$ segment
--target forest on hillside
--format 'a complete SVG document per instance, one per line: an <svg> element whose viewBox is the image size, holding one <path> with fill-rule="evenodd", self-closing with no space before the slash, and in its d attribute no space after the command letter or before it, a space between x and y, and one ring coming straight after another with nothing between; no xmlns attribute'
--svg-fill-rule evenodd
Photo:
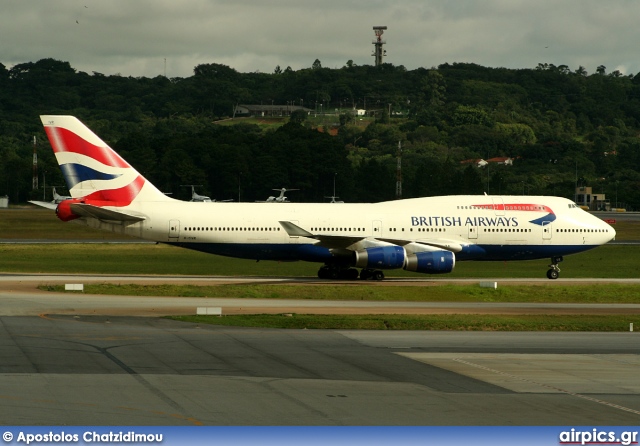
<svg viewBox="0 0 640 446"><path fill-rule="evenodd" d="M287 195L291 201L326 202L333 193L352 203L395 199L398 142L402 148L402 198L436 195L469 194L557 195L573 199L576 185L593 187L594 193L605 193L612 206L640 210L640 76L610 72L602 65L594 72L543 63L528 69L490 68L468 63L456 63L412 70L390 64L358 66L349 61L340 69L323 68L317 59L310 68L298 70L275 68L273 73L241 73L228 66L214 63L198 65L190 78L150 78L80 72L64 61L45 59L7 67L0 63L0 195L8 195L13 204L43 198L43 185L65 187L39 119L41 114L70 114L78 117L162 191L187 200L191 191L182 185L197 184L197 192L219 199L263 200L279 187L300 189ZM261 120L231 119L236 104L301 105L313 110L312 114ZM36 135L39 160L39 190L32 190L32 140ZM492 164L481 169L463 160L511 157L514 161L512 166ZM366 109L372 117L356 117L355 109Z"/></svg>

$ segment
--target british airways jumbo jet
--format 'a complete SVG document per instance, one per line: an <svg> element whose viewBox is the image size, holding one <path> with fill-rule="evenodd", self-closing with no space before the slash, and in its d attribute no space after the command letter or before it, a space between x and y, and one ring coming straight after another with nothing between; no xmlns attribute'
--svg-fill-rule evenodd
<svg viewBox="0 0 640 446"><path fill-rule="evenodd" d="M257 260L304 261L323 263L317 277L329 279L384 279L384 270L400 269L427 274L450 273L456 261L469 260L499 261L551 258L547 278L558 279L563 256L592 249L613 239L616 233L608 224L584 211L571 201L563 198L542 196L449 196L418 198L369 204L291 203L279 207L269 203L192 203L169 198L157 189L79 120L71 116L40 116L72 197L57 204L33 202L54 209L61 220L78 222L92 227L218 255Z"/></svg>

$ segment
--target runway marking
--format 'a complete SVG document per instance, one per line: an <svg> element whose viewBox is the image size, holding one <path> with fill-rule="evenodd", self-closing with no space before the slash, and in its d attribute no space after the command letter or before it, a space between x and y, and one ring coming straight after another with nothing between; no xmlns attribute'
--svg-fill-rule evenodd
<svg viewBox="0 0 640 446"><path fill-rule="evenodd" d="M514 375L509 373L494 369L458 358L454 358L453 361L454 361L484 370L518 380L530 383L566 394L572 396L593 402L624 411L640 415L640 411L616 404L570 391L562 388L550 385Z"/></svg>

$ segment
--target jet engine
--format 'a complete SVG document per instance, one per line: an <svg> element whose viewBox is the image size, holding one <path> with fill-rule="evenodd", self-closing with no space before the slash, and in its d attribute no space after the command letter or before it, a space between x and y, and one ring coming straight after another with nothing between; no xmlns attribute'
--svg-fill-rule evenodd
<svg viewBox="0 0 640 446"><path fill-rule="evenodd" d="M398 269L403 267L405 263L406 255L404 248L397 246L379 246L360 251L355 251L355 266L359 268L374 269Z"/></svg>
<svg viewBox="0 0 640 446"><path fill-rule="evenodd" d="M454 269L455 263L455 254L449 251L434 251L432 252L418 252L407 256L407 261L404 267L406 270L415 272L431 274L449 273Z"/></svg>

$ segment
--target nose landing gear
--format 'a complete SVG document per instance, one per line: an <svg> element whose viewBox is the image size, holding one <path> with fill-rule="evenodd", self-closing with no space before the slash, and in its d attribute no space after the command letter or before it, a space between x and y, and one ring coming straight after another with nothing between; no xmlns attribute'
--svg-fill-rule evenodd
<svg viewBox="0 0 640 446"><path fill-rule="evenodd" d="M559 277L560 269L557 264L563 261L563 257L561 256L557 256L559 257L552 257L551 260L552 263L548 266L551 268L547 271L547 278L552 279L556 279Z"/></svg>

